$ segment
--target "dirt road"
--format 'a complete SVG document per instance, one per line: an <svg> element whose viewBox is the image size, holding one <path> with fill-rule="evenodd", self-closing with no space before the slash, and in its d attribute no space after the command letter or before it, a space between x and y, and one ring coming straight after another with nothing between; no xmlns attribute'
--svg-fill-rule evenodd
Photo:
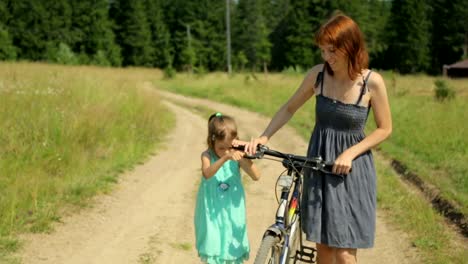
<svg viewBox="0 0 468 264"><path fill-rule="evenodd" d="M114 191L108 195L97 197L92 208L63 218L63 223L55 225L53 234L23 235L24 247L20 254L23 263L95 264L162 263L166 264L199 263L194 243L193 214L197 185L200 179L200 153L205 148L206 120L187 109L186 105L202 105L236 117L241 138L248 138L259 135L269 120L257 114L207 100L193 99L161 92L168 106L176 116L176 127L168 136L164 149L143 164L138 166L132 171L122 175ZM262 170L262 180L255 182L245 179L247 205L249 238L251 245L251 257L248 263L252 263L263 232L272 223L276 206L274 191L275 176L282 170L281 164L266 160L261 160L256 162ZM372 250L359 250L358 257L360 263L417 263L408 241L403 234L390 228L384 221L385 216L378 212L376 246ZM270 142L271 147L287 152L303 154L308 146L291 128L283 128Z"/></svg>

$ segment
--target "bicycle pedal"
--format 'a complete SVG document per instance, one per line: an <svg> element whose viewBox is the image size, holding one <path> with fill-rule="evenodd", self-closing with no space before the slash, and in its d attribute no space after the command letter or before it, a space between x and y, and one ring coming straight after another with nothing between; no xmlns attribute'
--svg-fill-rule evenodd
<svg viewBox="0 0 468 264"><path fill-rule="evenodd" d="M302 262L309 263L315 263L314 258L316 249L311 247L303 246L301 246L301 249L296 251L296 261L298 260Z"/></svg>

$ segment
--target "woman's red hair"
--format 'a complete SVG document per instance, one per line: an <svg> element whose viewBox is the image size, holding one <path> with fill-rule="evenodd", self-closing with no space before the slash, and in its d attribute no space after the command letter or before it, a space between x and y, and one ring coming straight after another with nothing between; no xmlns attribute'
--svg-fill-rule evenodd
<svg viewBox="0 0 468 264"><path fill-rule="evenodd" d="M362 70L367 68L369 63L368 53L366 47L364 37L357 24L350 18L342 14L337 14L324 23L316 33L315 40L318 45L333 45L334 48L344 53L348 58L348 74L351 80L354 80L362 71ZM331 75L333 75L333 71L327 62L325 62L326 71Z"/></svg>

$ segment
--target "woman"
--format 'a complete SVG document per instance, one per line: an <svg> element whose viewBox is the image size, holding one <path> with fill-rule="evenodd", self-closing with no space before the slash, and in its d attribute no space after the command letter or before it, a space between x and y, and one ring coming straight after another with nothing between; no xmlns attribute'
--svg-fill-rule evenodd
<svg viewBox="0 0 468 264"><path fill-rule="evenodd" d="M254 154L257 144L266 144L269 140L293 115L307 100L316 94L316 122L310 141L307 156L312 157L320 156L325 160L334 162L333 173L347 175L343 178L310 171L306 172L301 206L302 227L307 239L317 243L317 259L319 264L330 263L357 263L357 248L371 248L374 242L376 210L376 174L371 149L386 139L391 134L392 128L391 114L384 81L379 74L368 69L368 57L362 32L352 19L339 13L323 24L316 34L315 40L320 49L324 64L314 66L308 73L297 91L277 112L261 136L252 140L246 146L246 153ZM363 132L370 108L372 109L376 125L376 129L366 136Z"/></svg>

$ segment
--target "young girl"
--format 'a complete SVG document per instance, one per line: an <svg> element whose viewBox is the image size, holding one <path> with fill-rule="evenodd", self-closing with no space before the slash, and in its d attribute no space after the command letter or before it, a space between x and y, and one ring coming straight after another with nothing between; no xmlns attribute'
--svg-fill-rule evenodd
<svg viewBox="0 0 468 264"><path fill-rule="evenodd" d="M250 250L247 234L244 189L242 185L240 167L254 180L258 180L260 175L258 170L251 160L243 158L244 152L233 150L231 146L241 143L237 138L237 129L234 119L219 112L210 116L208 123L208 135L207 139L208 149L201 153L202 171L203 175L198 192L195 213L195 225L196 245L199 256L204 263L227 263L231 264L240 263L248 259Z"/></svg>

